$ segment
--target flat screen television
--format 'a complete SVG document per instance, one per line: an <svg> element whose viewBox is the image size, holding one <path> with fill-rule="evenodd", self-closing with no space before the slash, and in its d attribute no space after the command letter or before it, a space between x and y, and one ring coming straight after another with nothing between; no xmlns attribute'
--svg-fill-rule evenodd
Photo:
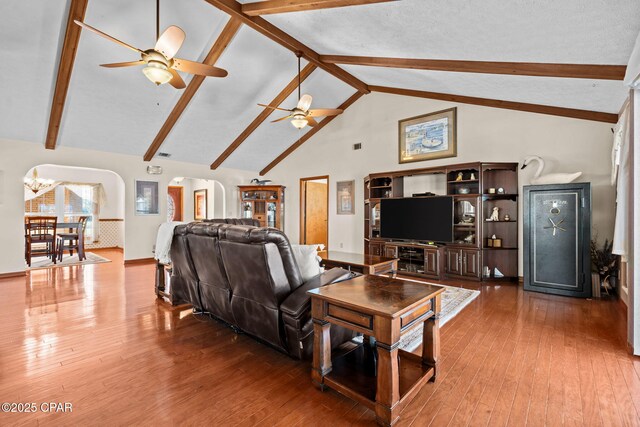
<svg viewBox="0 0 640 427"><path fill-rule="evenodd" d="M380 209L380 237L390 239L445 243L453 241L453 196L436 196L430 197L396 198L382 199Z"/></svg>

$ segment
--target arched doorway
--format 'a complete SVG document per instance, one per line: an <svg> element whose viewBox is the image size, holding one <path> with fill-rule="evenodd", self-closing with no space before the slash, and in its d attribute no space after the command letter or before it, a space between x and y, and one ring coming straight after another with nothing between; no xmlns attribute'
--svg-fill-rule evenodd
<svg viewBox="0 0 640 427"><path fill-rule="evenodd" d="M189 222L195 220L204 219L225 218L226 207L225 188L219 181L210 179L204 179L184 177L176 177L168 184L168 198L167 221L176 221Z"/></svg>
<svg viewBox="0 0 640 427"><path fill-rule="evenodd" d="M105 262L111 260L95 254L102 250L116 251L122 254L125 242L124 226L125 210L125 185L123 179L116 173L109 170L49 164L42 164L32 168L25 174L24 201L25 224L29 217L40 216L55 217L60 225L56 231L56 235L68 233L77 233L77 229L63 227L68 224L77 224L81 217L87 218L83 230L83 248L85 252L85 260L78 256L77 251L69 250L62 253L62 262L58 258L55 263L46 257L29 257L31 261L31 268L39 268L64 265ZM27 240L25 237L25 261L29 264L27 257Z"/></svg>

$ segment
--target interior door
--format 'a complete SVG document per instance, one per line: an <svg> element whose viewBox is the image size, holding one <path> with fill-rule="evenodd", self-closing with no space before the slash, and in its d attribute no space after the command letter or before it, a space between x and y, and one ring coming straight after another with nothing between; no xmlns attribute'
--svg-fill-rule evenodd
<svg viewBox="0 0 640 427"><path fill-rule="evenodd" d="M328 178L321 178L323 179L302 180L301 185L302 223L302 235L301 240L303 244L324 244L326 248L328 245Z"/></svg>
<svg viewBox="0 0 640 427"><path fill-rule="evenodd" d="M168 220L173 221L183 221L183 186L168 186Z"/></svg>

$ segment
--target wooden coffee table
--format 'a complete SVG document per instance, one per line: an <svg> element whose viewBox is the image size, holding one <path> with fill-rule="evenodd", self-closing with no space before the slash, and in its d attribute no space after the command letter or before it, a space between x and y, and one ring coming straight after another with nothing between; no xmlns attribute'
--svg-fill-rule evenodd
<svg viewBox="0 0 640 427"><path fill-rule="evenodd" d="M312 314L314 326L314 350L311 376L315 385L322 390L327 386L361 403L375 411L378 424L393 425L406 405L428 380L435 381L440 348L439 323L442 287L400 280L383 276L365 275L346 281L307 291L312 297ZM367 340L361 345L352 344L346 353L332 359L330 331L330 324L336 324L375 338L375 348L371 349ZM421 357L398 348L401 335L416 325L423 322L423 346Z"/></svg>
<svg viewBox="0 0 640 427"><path fill-rule="evenodd" d="M317 254L323 259L322 263L324 267L328 269L338 267L348 269L348 270L364 274L385 274L396 275L398 259L373 255L369 255L336 251L322 251Z"/></svg>

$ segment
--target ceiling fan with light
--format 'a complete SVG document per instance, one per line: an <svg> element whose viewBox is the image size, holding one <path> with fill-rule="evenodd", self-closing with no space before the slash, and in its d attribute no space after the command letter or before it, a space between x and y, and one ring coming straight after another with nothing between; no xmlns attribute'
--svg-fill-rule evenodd
<svg viewBox="0 0 640 427"><path fill-rule="evenodd" d="M147 78L157 85L168 83L178 90L186 87L185 83L176 70L203 76L220 77L226 77L228 73L223 69L205 64L175 57L185 38L184 30L176 26L169 26L160 36L159 29L159 0L156 0L156 43L153 49L141 50L117 39L81 21L73 20L76 24L122 46L141 54L141 59L137 61L105 64L100 65L104 67L113 68L146 65L142 71Z"/></svg>
<svg viewBox="0 0 640 427"><path fill-rule="evenodd" d="M312 95L306 94L301 96L301 78L300 59L302 55L302 52L295 52L298 59L298 103L296 107L292 109L285 109L262 104L257 104L260 106L276 110L289 112L290 114L284 117L272 121L272 123L282 121L291 118L291 124L298 129L301 129L308 125L315 126L319 123L315 119L315 117L326 116L333 116L342 114L343 110L339 109L309 109L312 102Z"/></svg>

